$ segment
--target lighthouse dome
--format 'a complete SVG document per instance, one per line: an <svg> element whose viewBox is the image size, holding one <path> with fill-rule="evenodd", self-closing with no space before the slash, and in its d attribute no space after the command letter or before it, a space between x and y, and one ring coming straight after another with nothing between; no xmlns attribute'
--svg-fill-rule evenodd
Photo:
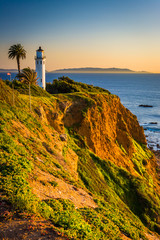
<svg viewBox="0 0 160 240"><path fill-rule="evenodd" d="M36 53L38 59L43 58L43 53L44 51L41 47L41 45L37 51L36 50L37 55Z"/></svg>
<svg viewBox="0 0 160 240"><path fill-rule="evenodd" d="M40 45L39 48L37 51L44 51L41 47Z"/></svg>

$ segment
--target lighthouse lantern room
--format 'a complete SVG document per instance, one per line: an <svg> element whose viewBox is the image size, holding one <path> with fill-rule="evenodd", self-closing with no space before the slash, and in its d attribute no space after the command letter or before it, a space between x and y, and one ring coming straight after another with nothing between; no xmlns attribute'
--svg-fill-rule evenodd
<svg viewBox="0 0 160 240"><path fill-rule="evenodd" d="M38 85L44 89L44 91L46 87L45 74L45 65L46 57L44 55L44 50L40 49L42 48L40 46L39 48L36 52L35 63L37 75L38 81Z"/></svg>

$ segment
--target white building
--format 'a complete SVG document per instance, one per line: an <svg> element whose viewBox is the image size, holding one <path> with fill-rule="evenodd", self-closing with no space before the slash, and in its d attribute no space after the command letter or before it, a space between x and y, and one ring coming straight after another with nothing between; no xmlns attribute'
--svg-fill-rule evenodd
<svg viewBox="0 0 160 240"><path fill-rule="evenodd" d="M40 49L42 48L40 46L39 48L36 52L35 63L36 69L38 80L38 85L44 89L44 91L46 87L45 72L45 65L46 57L44 55L44 50Z"/></svg>

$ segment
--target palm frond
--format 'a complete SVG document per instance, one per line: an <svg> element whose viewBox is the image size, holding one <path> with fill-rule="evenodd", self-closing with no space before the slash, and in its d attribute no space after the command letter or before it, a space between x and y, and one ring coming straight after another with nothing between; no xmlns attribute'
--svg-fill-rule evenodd
<svg viewBox="0 0 160 240"><path fill-rule="evenodd" d="M28 67L29 68L24 68L21 73L16 76L21 80L19 81L21 81L27 84L30 84L28 83L35 85L37 84L37 79L38 81L37 74L33 69L32 69Z"/></svg>
<svg viewBox="0 0 160 240"><path fill-rule="evenodd" d="M20 56L18 57L23 59L26 58L26 51L22 45L20 44L16 44L14 45L13 45L9 48L8 53L8 57L12 59L18 56Z"/></svg>
<svg viewBox="0 0 160 240"><path fill-rule="evenodd" d="M18 70L20 74L20 58L24 59L25 57L26 59L26 51L22 45L20 44L15 44L11 46L8 51L8 57L9 59L13 59L16 58L17 62Z"/></svg>

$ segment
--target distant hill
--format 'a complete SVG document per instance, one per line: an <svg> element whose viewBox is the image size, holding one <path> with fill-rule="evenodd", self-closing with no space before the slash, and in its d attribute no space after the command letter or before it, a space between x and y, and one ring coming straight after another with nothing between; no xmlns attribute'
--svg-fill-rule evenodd
<svg viewBox="0 0 160 240"><path fill-rule="evenodd" d="M17 69L0 69L0 72L3 73L9 72L12 73L17 73L18 72Z"/></svg>
<svg viewBox="0 0 160 240"><path fill-rule="evenodd" d="M53 71L50 72L54 73L142 73L142 72L138 72L125 68L124 69L120 68L97 68L88 67L84 68L76 68L60 69ZM145 72L143 70L143 73L147 73Z"/></svg>
<svg viewBox="0 0 160 240"><path fill-rule="evenodd" d="M149 72L143 71L134 71L126 68L122 69L124 68L97 68L87 67L85 68L72 68L60 69L52 71L47 71L46 69L46 73L147 73ZM14 73L18 73L17 69L4 69L0 68L0 73L8 73L6 72Z"/></svg>
<svg viewBox="0 0 160 240"><path fill-rule="evenodd" d="M8 72L13 73L18 73L17 69L1 69L0 67L0 73L4 73ZM48 72L47 69L46 72Z"/></svg>

